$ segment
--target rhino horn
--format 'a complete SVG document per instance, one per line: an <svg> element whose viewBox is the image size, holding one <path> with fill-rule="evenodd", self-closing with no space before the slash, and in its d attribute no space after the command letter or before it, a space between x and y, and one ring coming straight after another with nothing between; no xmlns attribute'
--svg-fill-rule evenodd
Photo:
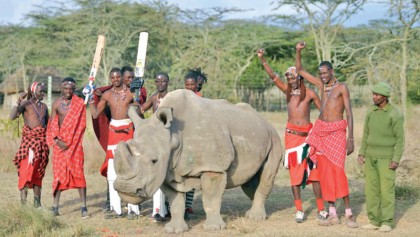
<svg viewBox="0 0 420 237"><path fill-rule="evenodd" d="M159 108L156 112L156 117L164 124L165 128L169 128L171 125L172 120L173 122L173 117L172 110L171 108L163 107L161 108Z"/></svg>
<svg viewBox="0 0 420 237"><path fill-rule="evenodd" d="M135 106L130 106L128 110L128 114L129 118L133 121L135 127L137 127L142 121L140 120L142 120L140 116L138 115L137 111L137 107Z"/></svg>

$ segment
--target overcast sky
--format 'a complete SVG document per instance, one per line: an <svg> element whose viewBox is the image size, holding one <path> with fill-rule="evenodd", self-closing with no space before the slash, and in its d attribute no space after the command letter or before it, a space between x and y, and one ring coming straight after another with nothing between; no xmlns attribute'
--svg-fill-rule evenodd
<svg viewBox="0 0 420 237"><path fill-rule="evenodd" d="M290 10L284 8L276 11L272 11L273 6L269 4L274 0L164 0L170 4L177 4L182 9L208 8L216 6L221 7L235 7L243 9L253 9L249 11L240 13L232 14L232 18L252 18L257 16L278 13L286 13ZM35 5L50 6L56 2L69 2L65 0L0 0L0 24L14 23L13 24L23 23L24 15L35 9ZM374 19L386 18L386 8L382 5L378 3L368 3L360 13L352 17L349 21L345 23L345 26L356 26L362 24L367 24L369 20ZM144 2L146 1L136 0L139 2Z"/></svg>

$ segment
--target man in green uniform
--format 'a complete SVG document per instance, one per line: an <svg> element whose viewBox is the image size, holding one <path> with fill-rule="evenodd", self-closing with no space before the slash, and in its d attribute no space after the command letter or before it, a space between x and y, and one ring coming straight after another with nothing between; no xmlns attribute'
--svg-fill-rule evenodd
<svg viewBox="0 0 420 237"><path fill-rule="evenodd" d="M390 232L394 226L395 196L395 183L396 171L403 153L405 140L404 137L403 116L389 101L391 89L389 85L381 81L372 88L374 105L368 109L365 121L363 137L361 147L359 151L358 160L359 164L365 164L365 191L368 216L370 223L361 227L362 229L377 230L384 232Z"/></svg>

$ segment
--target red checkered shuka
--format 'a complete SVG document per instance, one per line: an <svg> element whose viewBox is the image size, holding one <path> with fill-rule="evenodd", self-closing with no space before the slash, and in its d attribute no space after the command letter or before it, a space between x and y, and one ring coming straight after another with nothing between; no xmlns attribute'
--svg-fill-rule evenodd
<svg viewBox="0 0 420 237"><path fill-rule="evenodd" d="M58 125L58 115L49 122L47 130L47 142L50 147L53 147L53 170L54 176L53 187L54 193L59 183L68 184L70 175L77 178L84 180L84 171L83 167L84 161L84 155L82 143L86 125L86 109L84 105L84 100L76 96L73 96L70 108L67 113L61 126ZM54 137L57 137L65 142L68 147L68 149L64 151L59 148L54 142Z"/></svg>
<svg viewBox="0 0 420 237"><path fill-rule="evenodd" d="M310 145L311 149L310 154L310 158L316 163L316 158L315 153L320 152L324 154L330 162L339 167L344 169L346 154L346 133L347 121L343 120L335 122L326 122L318 119L315 123L313 128L306 141Z"/></svg>
<svg viewBox="0 0 420 237"><path fill-rule="evenodd" d="M33 163L39 159L40 161L40 165L38 171L42 178L45 174L45 169L48 163L49 159L48 160L49 154L49 150L48 146L46 142L46 128L39 126L32 128L26 125L22 129L22 138L21 142L20 147L13 161L15 165L19 170L20 166L20 161L28 157L29 149L32 149L34 152L34 158Z"/></svg>

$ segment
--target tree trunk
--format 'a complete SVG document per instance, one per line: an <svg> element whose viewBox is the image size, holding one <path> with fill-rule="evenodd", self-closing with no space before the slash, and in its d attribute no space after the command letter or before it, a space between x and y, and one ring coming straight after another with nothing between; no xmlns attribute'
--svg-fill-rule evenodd
<svg viewBox="0 0 420 237"><path fill-rule="evenodd" d="M407 53L408 45L408 41L409 33L410 29L406 26L404 29L403 38L402 45L401 43L401 48L402 60L400 70L400 85L401 99L402 111L404 118L406 118L407 112L407 76L406 74L408 62L408 57Z"/></svg>

